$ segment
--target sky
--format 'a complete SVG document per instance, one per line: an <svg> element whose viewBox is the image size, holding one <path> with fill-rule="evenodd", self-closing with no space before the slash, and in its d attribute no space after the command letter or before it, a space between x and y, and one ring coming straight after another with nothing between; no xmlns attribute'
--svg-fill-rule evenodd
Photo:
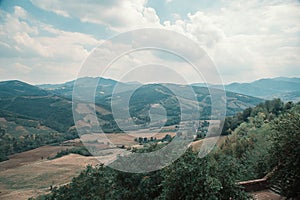
<svg viewBox="0 0 300 200"><path fill-rule="evenodd" d="M248 82L262 78L267 78L283 76L290 77L300 77L300 2L296 0L253 0L249 1L235 0L186 0L103 0L99 1L87 0L0 0L0 81L16 79L33 84L54 83L61 83L76 79L91 58L108 57L112 55L118 56L119 48L127 49L136 38L129 40L116 41L111 39L125 32L146 28L152 28L176 32L199 46L212 61L224 83L239 82ZM190 82L197 82L198 78L192 79L193 71L183 62L157 52L152 50L129 53L123 56L104 76L115 79L125 78L126 81L137 81L142 82L156 73L155 79L164 79L168 74L168 80L175 81L185 74L189 74ZM144 38L148 43L143 40L145 47L152 42L160 42L165 49L182 48L182 54L189 55L195 53L193 49L189 49L185 42L178 42L172 33L167 43L161 35L159 30L152 35ZM101 70L98 61L94 61L97 66L88 70L90 76L99 76ZM142 66L140 70L131 70L127 67L133 65ZM95 47L101 48L100 54L95 54ZM108 48L107 41L111 41L113 48ZM119 76L114 75L115 71L124 73ZM171 72L174 67L176 73Z"/></svg>

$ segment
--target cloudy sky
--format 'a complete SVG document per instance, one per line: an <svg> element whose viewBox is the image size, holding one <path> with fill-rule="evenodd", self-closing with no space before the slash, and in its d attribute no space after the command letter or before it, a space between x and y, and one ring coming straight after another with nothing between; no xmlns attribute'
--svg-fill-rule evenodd
<svg viewBox="0 0 300 200"><path fill-rule="evenodd" d="M178 32L199 45L208 55L215 64L222 78L225 83L238 81L243 82L252 81L260 78L284 76L293 77L300 77L300 2L295 0L253 0L249 1L235 0L186 0L103 0L99 1L87 0L24 0L20 1L10 0L0 0L0 80L19 79L33 84L50 83L62 83L76 78L85 60L96 46L121 33L141 28L156 28ZM144 52L142 56L134 56L134 63L153 63L155 57L163 58L153 52ZM119 62L118 67L127 67ZM167 63L175 66L179 62ZM96 70L90 74L99 75ZM183 72L188 68L182 68ZM156 59L156 63L160 61Z"/></svg>

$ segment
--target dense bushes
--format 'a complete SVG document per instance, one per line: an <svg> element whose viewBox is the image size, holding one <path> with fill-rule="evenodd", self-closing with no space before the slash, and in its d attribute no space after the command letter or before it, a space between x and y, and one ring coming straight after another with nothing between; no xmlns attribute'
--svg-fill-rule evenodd
<svg viewBox="0 0 300 200"><path fill-rule="evenodd" d="M199 158L197 153L188 150L181 158L168 167L159 171L143 174L132 174L117 171L105 166L101 165L94 168L90 166L77 177L69 184L53 190L51 194L39 198L42 199L62 199L66 200L71 199L73 200L80 199L141 199L227 199L231 198L238 199L247 199L248 196L235 183L237 172L237 166L233 158L224 157L216 153L204 158Z"/></svg>
<svg viewBox="0 0 300 200"><path fill-rule="evenodd" d="M56 154L53 158L49 158L52 159L54 159L59 158L66 155L71 154L78 154L84 156L92 156L92 154L85 148L87 147L74 147L74 148L63 150L62 150Z"/></svg>
<svg viewBox="0 0 300 200"><path fill-rule="evenodd" d="M261 178L271 171L271 182L280 188L280 192L285 196L289 198L300 196L299 187L300 189L300 107L300 103L294 104L290 102L284 104L277 100L269 101L252 109L250 116L237 127L227 139L220 149L227 155L236 157L240 167L239 180L245 180Z"/></svg>
<svg viewBox="0 0 300 200"><path fill-rule="evenodd" d="M270 152L273 159L272 160L276 166L276 170L273 175L273 182L280 186L282 193L287 197L300 197L300 190L299 192L300 184L300 112L293 111L285 114L281 116L277 119L272 122L272 133L271 137L272 141Z"/></svg>
<svg viewBox="0 0 300 200"><path fill-rule="evenodd" d="M234 130L242 123L244 122L248 122L249 117L255 117L259 115L264 115L264 120L270 121L274 119L276 117L283 112L287 111L293 107L293 103L289 102L285 104L279 99L275 99L271 100L268 100L263 103L258 104L256 107L252 108L248 108L246 109L242 112L238 113L235 115L230 117L226 117L224 125L222 132L222 135L229 135Z"/></svg>

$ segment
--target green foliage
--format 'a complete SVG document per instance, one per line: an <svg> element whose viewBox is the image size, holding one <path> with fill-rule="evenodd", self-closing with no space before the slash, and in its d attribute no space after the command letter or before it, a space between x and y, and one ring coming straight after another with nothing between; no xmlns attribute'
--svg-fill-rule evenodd
<svg viewBox="0 0 300 200"><path fill-rule="evenodd" d="M16 81L10 81L0 82L0 98L3 97L8 97L27 96L47 96L49 93L46 91L39 88L20 81L14 80Z"/></svg>
<svg viewBox="0 0 300 200"><path fill-rule="evenodd" d="M152 199L229 199L230 197L236 199L246 199L249 197L235 183L237 172L237 168L235 160L218 154L214 154L206 158L199 158L196 153L189 150L184 155L184 156L168 167L159 171L143 174L133 174L117 171L101 165L94 168L90 166L77 177L73 179L70 184L54 189L51 194L45 196L44 199L55 200L63 199L65 200L72 199Z"/></svg>
<svg viewBox="0 0 300 200"><path fill-rule="evenodd" d="M294 105L291 101L285 104L278 99L274 99L274 100L263 103L251 109L247 109L243 112L229 118L227 122L231 128L229 128L231 135L229 135L225 142L221 147L221 151L227 155L235 157L240 166L239 180L246 180L262 178L275 167L278 165L274 161L274 155L269 153L271 146L274 145L270 134L274 132L273 123L282 121L282 117L292 110L296 110L299 106ZM278 134L290 137L284 132L279 130ZM293 127L291 124L290 128Z"/></svg>
<svg viewBox="0 0 300 200"><path fill-rule="evenodd" d="M273 181L280 186L282 193L289 198L294 197L300 197L300 190L299 192L300 185L300 113L295 111L291 111L282 115L271 123L272 133L272 147L270 152L277 167L273 175Z"/></svg>
<svg viewBox="0 0 300 200"><path fill-rule="evenodd" d="M231 199L229 198L238 199L248 199L248 196L240 190L242 189L236 185L237 167L234 157L225 157L218 154L214 154L201 159L196 153L189 151L173 164L165 169L163 173L165 177L163 183L163 188L162 199Z"/></svg>
<svg viewBox="0 0 300 200"><path fill-rule="evenodd" d="M71 149L62 150L56 154L56 155L52 158L49 159L54 159L62 157L66 155L73 154L78 154L84 156L92 156L92 154L85 148L87 147L82 146L84 147L75 147Z"/></svg>
<svg viewBox="0 0 300 200"><path fill-rule="evenodd" d="M44 96L39 97L18 97L1 99L0 104L0 109L9 113L11 113L11 120L15 121L16 116L21 116L24 118L32 120L40 121L40 123L49 127L59 132L67 132L70 127L74 125L72 110L72 106L71 102L65 99L58 97Z"/></svg>
<svg viewBox="0 0 300 200"><path fill-rule="evenodd" d="M116 178L116 173L112 170L101 165L93 169L90 165L76 178L73 179L71 183L65 186L59 187L61 188L56 188L52 191L51 195L46 196L45 199L66 200L92 200L109 199L113 199L119 195L114 189L116 186L114 182L115 176Z"/></svg>
<svg viewBox="0 0 300 200"><path fill-rule="evenodd" d="M249 117L260 117L260 119L257 118L256 120L261 120L259 125L263 125L262 120L264 121L265 120L270 121L277 117L283 112L287 111L288 110L293 106L293 102L288 102L288 103L284 105L284 103L279 99L275 99L271 100L268 100L263 103L258 104L256 107L252 108L248 108L241 112L231 117L226 117L224 124L223 130L222 131L222 135L226 135L231 134L233 130L235 130L238 126L244 122L248 122Z"/></svg>
<svg viewBox="0 0 300 200"><path fill-rule="evenodd" d="M167 116L167 120L166 125L171 125L180 123L180 115L181 111L180 108L179 101L176 96L171 90L164 86L160 84L149 84L151 85L146 85L139 88L134 92L130 99L129 106L129 111L136 124L142 124L146 125L146 124L150 123L149 111L151 107L151 104L161 104L161 106L165 108Z"/></svg>
<svg viewBox="0 0 300 200"><path fill-rule="evenodd" d="M7 160L9 155L37 148L44 145L51 144L60 143L63 141L73 139L78 137L77 132L73 130L66 133L60 133L54 130L47 127L41 127L38 121L32 120L28 120L21 118L15 117L14 121L0 122L0 161Z"/></svg>

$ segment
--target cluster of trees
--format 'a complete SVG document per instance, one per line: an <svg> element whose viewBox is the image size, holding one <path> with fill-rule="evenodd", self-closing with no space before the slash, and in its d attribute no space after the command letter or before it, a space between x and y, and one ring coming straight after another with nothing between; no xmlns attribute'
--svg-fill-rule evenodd
<svg viewBox="0 0 300 200"><path fill-rule="evenodd" d="M277 185L280 189L280 193L289 198L300 196L299 188L300 186L300 136L300 102L296 104L289 102L285 104L276 98L275 100L265 102L252 109L248 109L232 118L237 119L243 115L248 117L241 121L239 125L232 131L220 149L226 156L232 156L236 158L240 170L238 180L248 180L262 178L268 174L271 178L271 183Z"/></svg>
<svg viewBox="0 0 300 200"><path fill-rule="evenodd" d="M37 199L62 199L66 200L70 199L74 200L79 199L83 200L92 199L92 200L99 199L225 199L247 199L249 196L235 183L237 172L237 166L234 158L226 158L216 152L204 158L200 158L196 153L189 149L182 157L169 166L159 171L142 174L134 174L117 171L102 165L95 167L88 166L78 177L74 178L70 184L58 188L54 188L50 194Z"/></svg>
<svg viewBox="0 0 300 200"><path fill-rule="evenodd" d="M208 131L209 125L210 123L208 121L204 120L202 122L201 120L197 129L196 139L194 140L204 139L202 138L206 137Z"/></svg>
<svg viewBox="0 0 300 200"><path fill-rule="evenodd" d="M64 141L77 138L78 137L77 133L72 132L64 133L52 132L54 133L36 134L29 134L18 136L13 136L15 135L9 133L5 133L5 134L0 136L0 162L3 161L8 160L8 156L13 154L22 152L26 151L40 147L44 145L49 145L58 144Z"/></svg>
<svg viewBox="0 0 300 200"><path fill-rule="evenodd" d="M140 144L151 142L156 142L157 140L157 138L152 137L151 136L149 140L147 137L137 137L139 138L135 138L134 141L139 143Z"/></svg>
<svg viewBox="0 0 300 200"><path fill-rule="evenodd" d="M6 98L2 98L0 102L0 110L1 108L0 116L7 118L12 121L14 121L18 118L22 118L27 119L39 121L40 123L53 129L59 132L67 132L70 127L74 126L74 123L72 111L72 106L71 102L66 99L59 97L54 97L56 96L51 97L45 96L47 97L40 97L30 98L24 97Z"/></svg>
<svg viewBox="0 0 300 200"><path fill-rule="evenodd" d="M277 117L282 113L289 110L293 107L293 102L289 102L285 104L281 100L277 98L278 99L268 100L259 104L255 107L254 108L250 108L250 107L241 112L240 112L233 116L227 117L226 118L222 132L222 135L228 135L232 133L232 131L236 129L240 124L244 122L248 122L249 118L253 118L259 115L264 115L264 120L270 121Z"/></svg>
<svg viewBox="0 0 300 200"><path fill-rule="evenodd" d="M286 113L277 119L272 122L272 133L271 138L272 144L270 150L271 160L276 167L276 171L273 175L273 182L279 186L283 194L288 197L300 197L300 139L300 106L297 111Z"/></svg>
<svg viewBox="0 0 300 200"><path fill-rule="evenodd" d="M38 126L40 126L39 122L32 120L28 120L20 118L15 118L14 121L10 121L4 122L0 124L0 162L7 160L9 155L26 151L45 145L50 144L57 144L62 142L68 140L74 139L78 137L77 131L73 129L67 132L61 133L58 132L49 128L45 130L39 128ZM21 130L16 130L19 126Z"/></svg>
<svg viewBox="0 0 300 200"><path fill-rule="evenodd" d="M134 139L134 141L138 142L140 144L154 143L161 142L170 142L172 140L172 136L168 134L166 134L162 139L158 139L155 137L149 137L151 138L143 137L139 137Z"/></svg>
<svg viewBox="0 0 300 200"><path fill-rule="evenodd" d="M88 151L86 147L82 146L83 147L76 147L69 149L59 151L54 157L48 159L54 159L62 157L66 155L73 154L78 154L84 156L92 156L92 154Z"/></svg>
<svg viewBox="0 0 300 200"><path fill-rule="evenodd" d="M74 126L74 122L72 112L72 104L66 99L54 96L36 96L34 97L25 97L1 98L0 105L0 117L6 119L0 123L0 161L7 160L9 155L33 149L48 144L60 143L63 141L73 139L79 137L75 129L70 129L70 127Z"/></svg>

